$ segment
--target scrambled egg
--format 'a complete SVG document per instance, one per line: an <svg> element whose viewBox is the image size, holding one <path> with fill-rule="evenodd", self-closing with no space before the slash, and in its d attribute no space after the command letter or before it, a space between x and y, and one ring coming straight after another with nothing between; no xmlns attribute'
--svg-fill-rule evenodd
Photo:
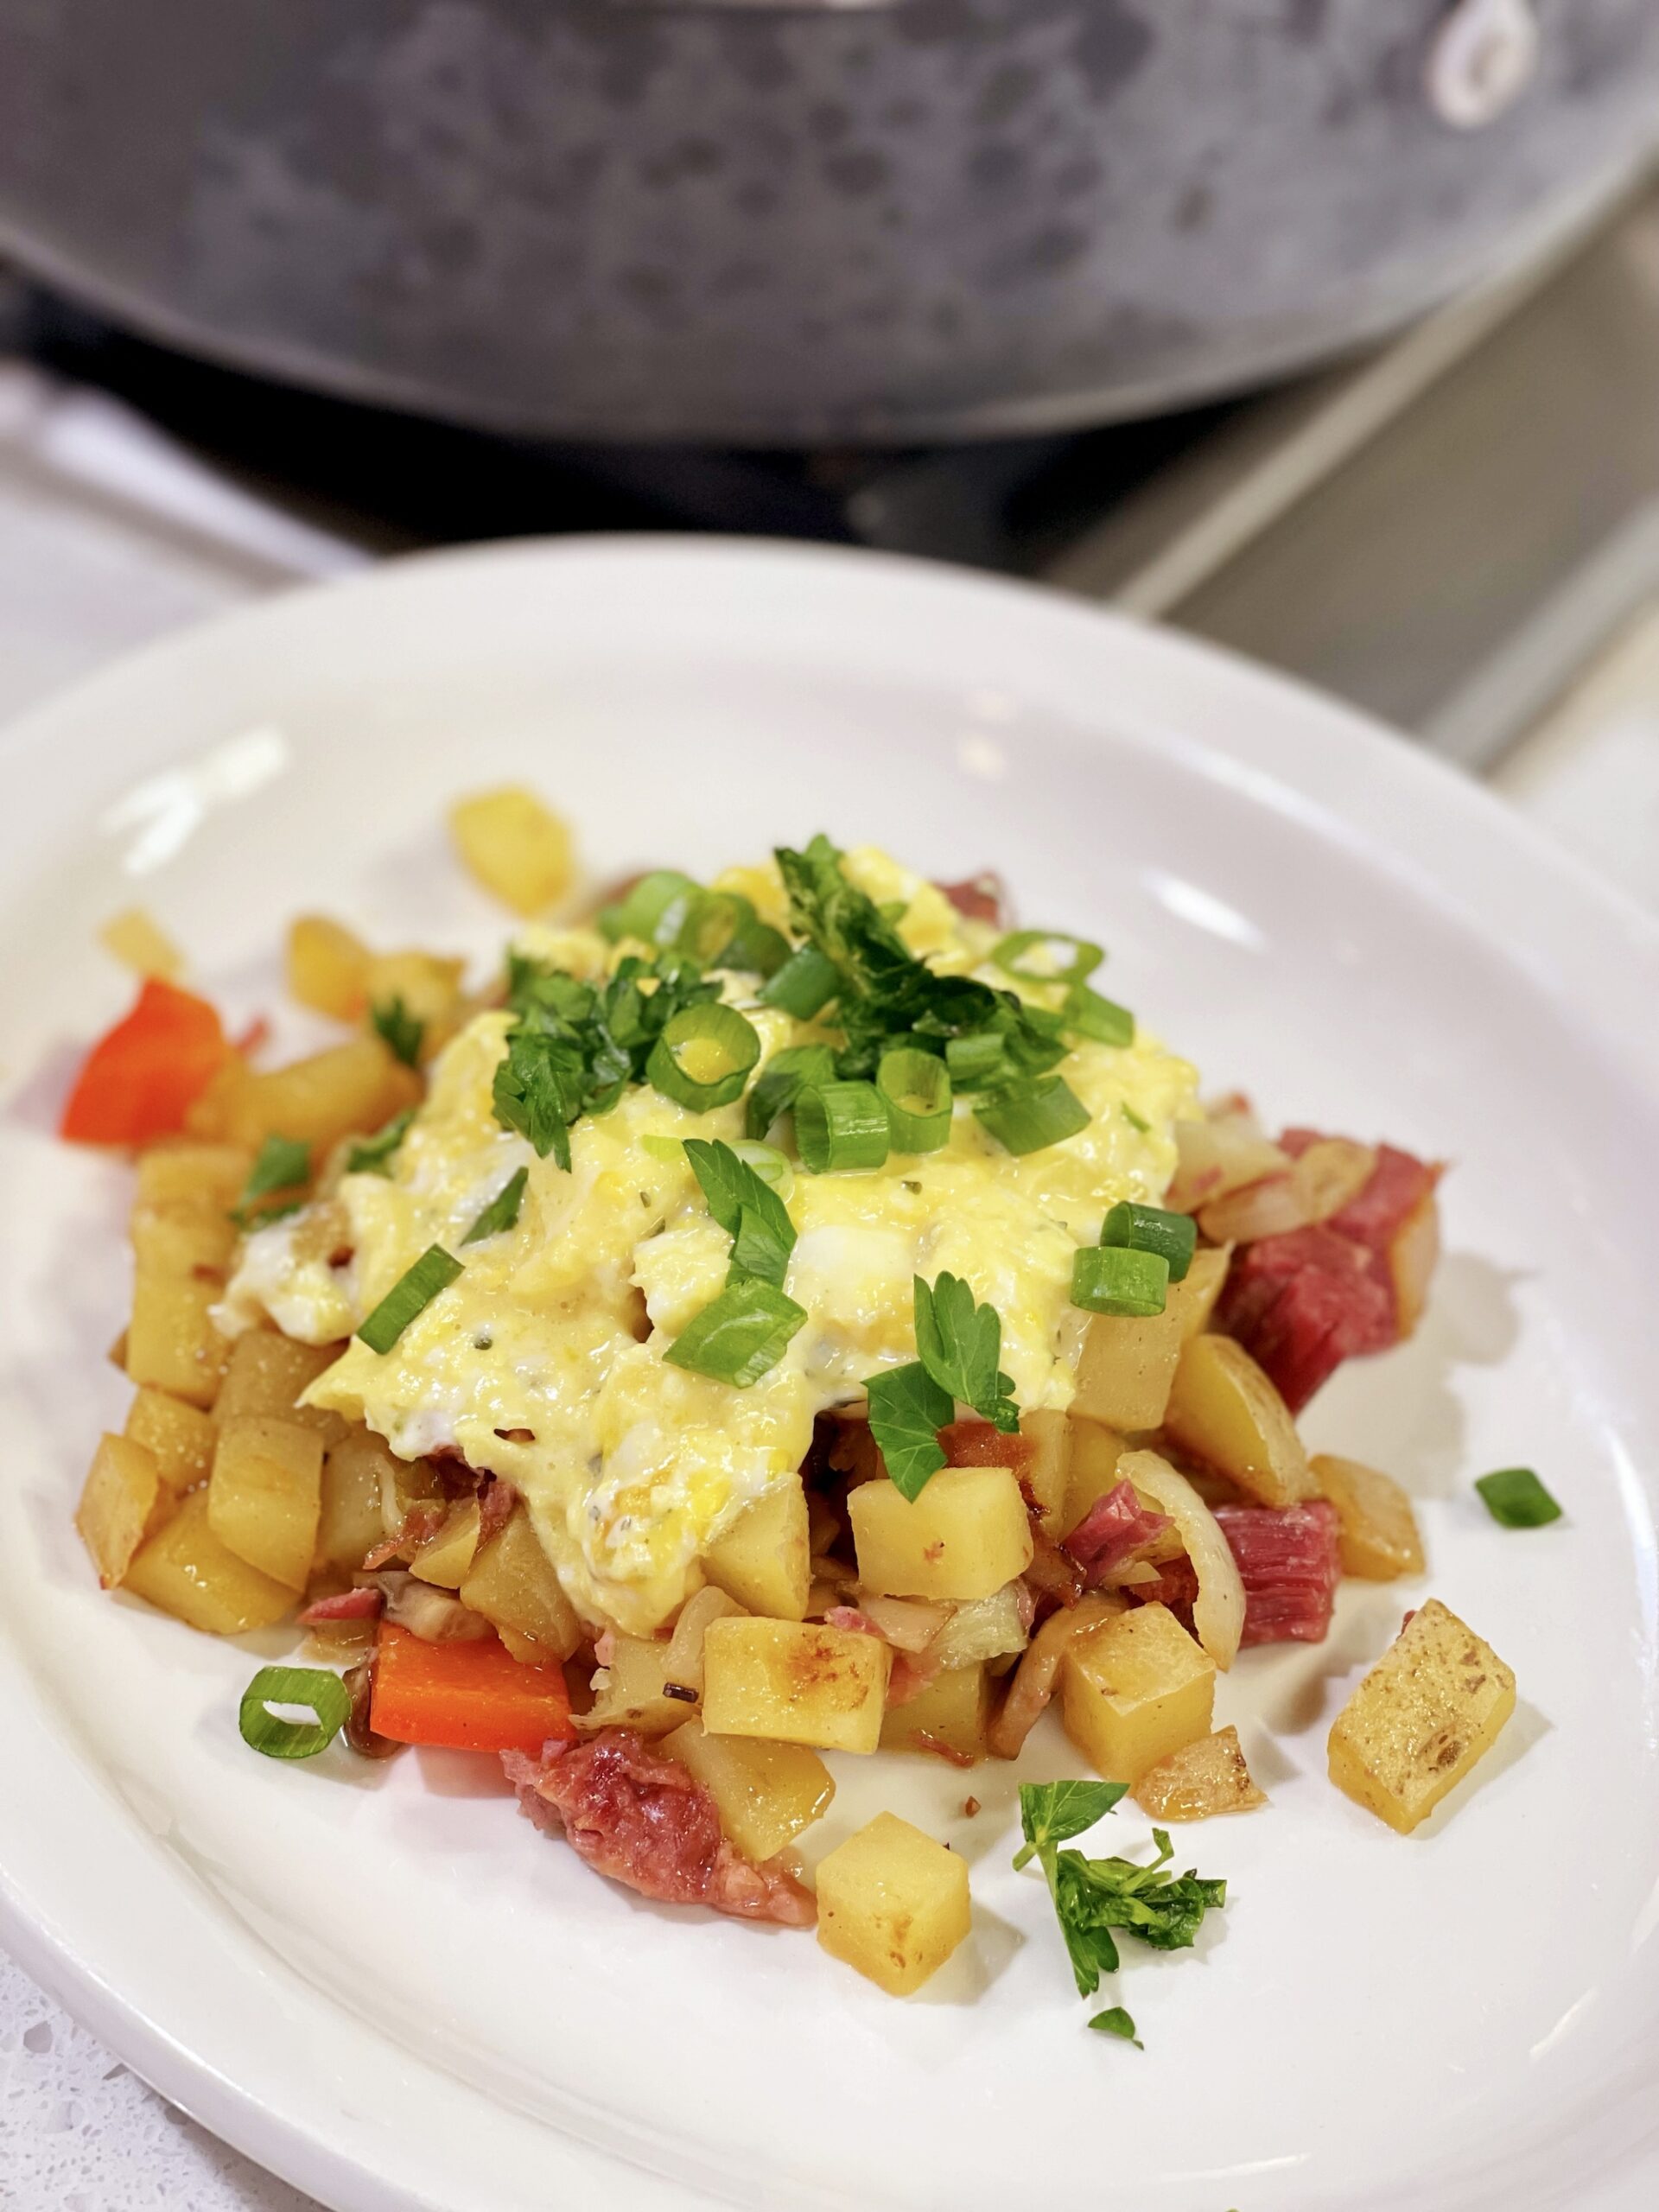
<svg viewBox="0 0 1659 2212"><path fill-rule="evenodd" d="M575 1125L569 1173L495 1121L491 1086L512 1017L493 1010L474 1019L435 1062L429 1096L385 1176L346 1173L333 1195L348 1219L351 1259L340 1266L309 1210L251 1236L224 1308L228 1326L246 1325L264 1311L287 1334L315 1344L344 1339L430 1244L463 1257L466 1268L382 1356L356 1339L308 1393L311 1402L365 1421L407 1458L448 1446L517 1485L568 1593L585 1619L648 1634L699 1585L698 1556L767 1485L801 1466L820 1410L858 1398L867 1376L914 1357L912 1278L954 1272L1002 1317L1002 1363L1023 1409L1066 1406L1087 1317L1068 1302L1073 1254L1120 1198L1159 1202L1176 1164L1172 1123L1195 1112L1195 1071L1141 1033L1129 1049L1079 1042L1060 1070L1093 1116L1077 1135L1020 1159L1007 1155L959 1100L949 1144L926 1156L894 1155L877 1172L815 1176L797 1166L785 1201L798 1232L785 1288L809 1316L773 1370L744 1390L666 1363L663 1351L723 1286L731 1250L683 1155L643 1140L742 1137L743 1103L702 1114L683 1109L648 1085L630 1087L613 1112ZM934 887L868 848L846 855L847 873L877 901L905 901L900 935L939 969L1008 983L985 959L996 931L962 918ZM528 929L518 949L588 978L602 976L616 955L597 933ZM753 1001L753 979L727 977L724 990L761 1033L762 1059L815 1032ZM463 1249L465 1230L521 1165L529 1181L516 1228ZM781 882L772 868L732 869L715 887L741 891L776 925L787 920Z"/></svg>

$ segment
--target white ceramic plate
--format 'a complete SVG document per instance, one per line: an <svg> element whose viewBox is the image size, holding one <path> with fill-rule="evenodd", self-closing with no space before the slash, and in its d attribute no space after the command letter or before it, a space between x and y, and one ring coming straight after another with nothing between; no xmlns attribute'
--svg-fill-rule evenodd
<svg viewBox="0 0 1659 2212"><path fill-rule="evenodd" d="M1659 1378L1650 1338L1659 1227L1659 954L1652 932L1483 797L1333 705L1187 644L1024 589L871 556L638 540L525 547L418 562L239 615L135 660L34 716L3 742L0 1438L0 1935L141 2073L246 2151L349 2212L723 2203L979 2211L1033 2198L1130 2212L1649 2210L1659 2193L1659 1986L1651 1959L1659 1846L1655 1518ZM962 1848L974 1868L976 1936L919 1999L895 2004L798 1937L640 1904L531 1832L484 1763L446 1754L365 1770L337 1750L308 1768L261 1762L237 1738L235 1700L266 1639L230 1649L95 1590L68 1517L95 1433L125 1402L103 1354L124 1312L124 1173L49 1135L73 1055L127 996L92 931L118 906L142 898L192 950L200 978L238 1014L275 1005L282 926L301 907L339 910L378 939L493 949L503 927L446 853L442 810L456 791L513 777L540 785L576 822L595 873L653 858L702 869L815 830L883 841L937 874L1000 865L1027 915L1105 938L1112 991L1264 1110L1447 1157L1447 1249L1427 1325L1403 1351L1344 1370L1306 1421L1313 1440L1396 1469L1424 1501L1427 1585L1344 1588L1327 1647L1247 1655L1220 1693L1274 1797L1270 1811L1183 1833L1180 1859L1233 1884L1195 1954L1130 1956L1122 1983L1145 2054L1088 2033L1039 1881L1011 1873L1013 1777L982 1768L970 1784L924 1761L845 1761L821 1850L888 1801ZM1517 1670L1523 1703L1496 1754L1414 1839L1389 1834L1324 1779L1329 1718L1426 1587L1467 1615ZM1533 1462L1567 1508L1550 1531L1501 1532L1470 1491L1476 1472ZM1127 1805L1106 1848L1144 1844L1148 1823ZM1034 1770L1077 1770L1046 1722Z"/></svg>

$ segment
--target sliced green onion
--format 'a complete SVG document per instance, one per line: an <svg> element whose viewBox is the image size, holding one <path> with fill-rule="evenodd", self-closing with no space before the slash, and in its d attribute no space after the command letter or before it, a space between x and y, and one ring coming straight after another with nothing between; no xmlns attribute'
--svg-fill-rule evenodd
<svg viewBox="0 0 1659 2212"><path fill-rule="evenodd" d="M1075 983L1068 991L1060 1010L1061 1023L1066 1028L1093 1041L1124 1049L1135 1044L1135 1020L1129 1011L1096 993L1085 983Z"/></svg>
<svg viewBox="0 0 1659 2212"><path fill-rule="evenodd" d="M346 1170L348 1173L370 1173L390 1178L391 1162L415 1116L412 1107L394 1117L373 1135L353 1144L346 1155Z"/></svg>
<svg viewBox="0 0 1659 2212"><path fill-rule="evenodd" d="M689 899L683 919L675 937L675 948L706 966L715 965L745 925L757 920L753 903L741 894L727 891L699 890Z"/></svg>
<svg viewBox="0 0 1659 2212"><path fill-rule="evenodd" d="M768 1281L742 1277L732 1280L715 1300L700 1313L663 1355L668 1362L741 1388L749 1387L773 1367L806 1319L806 1311Z"/></svg>
<svg viewBox="0 0 1659 2212"><path fill-rule="evenodd" d="M751 1140L764 1138L779 1116L791 1108L799 1091L809 1084L820 1084L836 1080L835 1054L824 1045L787 1047L774 1055L751 1090L746 1103L746 1133Z"/></svg>
<svg viewBox="0 0 1659 2212"><path fill-rule="evenodd" d="M412 1068L418 1065L424 1035L424 1025L410 1013L400 994L386 1001L375 1003L371 1009L372 1026L392 1053L403 1064Z"/></svg>
<svg viewBox="0 0 1659 2212"><path fill-rule="evenodd" d="M1120 1102L1121 1111L1124 1119L1141 1135L1150 1134L1152 1124L1131 1105L1127 1102Z"/></svg>
<svg viewBox="0 0 1659 2212"><path fill-rule="evenodd" d="M1016 1090L1011 1090L988 1099L974 1109L978 1121L1012 1153L1022 1156L1076 1135L1090 1122L1089 1110L1061 1077L1047 1077Z"/></svg>
<svg viewBox="0 0 1659 2212"><path fill-rule="evenodd" d="M251 1680L240 1701L238 1724L243 1740L252 1749L271 1758L292 1759L314 1757L329 1745L350 1715L352 1695L339 1675L322 1669L272 1666L263 1669ZM315 1717L310 1725L282 1718L268 1710L275 1705L308 1708Z"/></svg>
<svg viewBox="0 0 1659 2212"><path fill-rule="evenodd" d="M1100 1241L1102 1246L1122 1247L1161 1254L1167 1262L1169 1281L1179 1282L1187 1274L1196 1248L1197 1227L1192 1217L1124 1200L1114 1205L1104 1217Z"/></svg>
<svg viewBox="0 0 1659 2212"><path fill-rule="evenodd" d="M1544 1526L1560 1517L1563 1510L1532 1468L1515 1467L1497 1471L1478 1478L1475 1484L1493 1518L1504 1527L1518 1529Z"/></svg>
<svg viewBox="0 0 1659 2212"><path fill-rule="evenodd" d="M794 1186L794 1173L787 1157L780 1151L766 1143L745 1139L734 1141L730 1147L740 1160L754 1172L781 1199L787 1200Z"/></svg>
<svg viewBox="0 0 1659 2212"><path fill-rule="evenodd" d="M734 933L715 965L731 970L771 978L785 963L791 951L787 939L778 931L753 916Z"/></svg>
<svg viewBox="0 0 1659 2212"><path fill-rule="evenodd" d="M891 1133L887 1106L874 1084L866 1082L832 1082L803 1090L794 1103L796 1142L803 1161L813 1173L875 1169L884 1164L891 1147Z"/></svg>
<svg viewBox="0 0 1659 2212"><path fill-rule="evenodd" d="M516 1225L527 1182L528 1168L521 1165L508 1179L493 1200L480 1212L462 1239L463 1246L506 1230Z"/></svg>
<svg viewBox="0 0 1659 2212"><path fill-rule="evenodd" d="M955 1088L964 1091L1001 1084L1014 1071L1009 1059L1004 1035L998 1031L988 1030L948 1039L945 1051L947 1070Z"/></svg>
<svg viewBox="0 0 1659 2212"><path fill-rule="evenodd" d="M439 1245L434 1244L411 1266L359 1326L355 1334L374 1351L383 1354L388 1352L410 1325L430 1302L463 1271L462 1263Z"/></svg>
<svg viewBox="0 0 1659 2212"><path fill-rule="evenodd" d="M990 959L1013 979L1034 983L1064 982L1079 986L1100 965L1105 956L1101 946L1062 931L1025 929L1006 935L992 950ZM1038 948L1071 947L1071 958L1065 965L1052 959L1046 964L1020 964L1025 955Z"/></svg>
<svg viewBox="0 0 1659 2212"><path fill-rule="evenodd" d="M762 1002L779 1009L801 1020L811 1020L839 993L842 986L840 973L831 960L813 946L802 946L794 950L764 985L759 995Z"/></svg>
<svg viewBox="0 0 1659 2212"><path fill-rule="evenodd" d="M753 1027L738 1010L715 1000L687 1006L671 1016L652 1046L646 1066L647 1078L661 1094L690 1110L704 1111L727 1104L738 1098L761 1052L760 1037ZM683 1055L690 1056L689 1068Z"/></svg>
<svg viewBox="0 0 1659 2212"><path fill-rule="evenodd" d="M680 1164L685 1159L683 1140L648 1133L639 1138L640 1147L651 1156L669 1164Z"/></svg>
<svg viewBox="0 0 1659 2212"><path fill-rule="evenodd" d="M684 925L693 902L700 894L700 886L678 870L659 869L643 874L620 901L605 910L601 920L605 934L614 941L628 936L650 944L666 944L674 942Z"/></svg>
<svg viewBox="0 0 1659 2212"><path fill-rule="evenodd" d="M1168 1262L1161 1253L1120 1246L1079 1249L1074 1258L1071 1304L1101 1314L1141 1318L1154 1316L1165 1312L1170 1273Z"/></svg>
<svg viewBox="0 0 1659 2212"><path fill-rule="evenodd" d="M875 1082L888 1112L892 1149L903 1154L925 1154L940 1149L949 1141L952 1119L952 1084L945 1062L918 1048L899 1046L889 1050L881 1057Z"/></svg>

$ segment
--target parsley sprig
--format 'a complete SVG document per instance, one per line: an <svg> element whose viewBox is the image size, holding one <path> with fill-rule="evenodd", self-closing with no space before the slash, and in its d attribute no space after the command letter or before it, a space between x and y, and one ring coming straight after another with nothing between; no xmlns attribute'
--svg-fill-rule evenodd
<svg viewBox="0 0 1659 2212"><path fill-rule="evenodd" d="M1035 1857L1043 1868L1080 1996L1093 1996L1103 1974L1119 1971L1120 1955L1113 1931L1128 1934L1154 1948L1170 1950L1192 1946L1207 1910L1225 1907L1226 1881L1166 1872L1173 1850L1166 1830L1154 1827L1157 1857L1143 1866L1121 1856L1094 1859L1060 1847L1111 1812L1127 1791L1127 1785L1111 1782L1065 1781L1020 1786L1021 1827L1025 1840L1012 1863L1017 1871ZM1133 2020L1119 2006L1090 2020L1090 2026L1135 2041Z"/></svg>
<svg viewBox="0 0 1659 2212"><path fill-rule="evenodd" d="M308 1142L272 1134L265 1138L230 1217L244 1231L267 1225L300 1210L300 1192L310 1176L310 1147Z"/></svg>
<svg viewBox="0 0 1659 2212"><path fill-rule="evenodd" d="M918 1360L868 1378L867 1388L870 1430L895 1486L912 1501L948 1460L938 1432L954 1419L957 1402L965 1403L1005 1433L1017 1433L1020 1418L1010 1377L1000 1370L1001 1320L993 1306L978 1304L968 1283L944 1271L931 1287L919 1275L912 1281Z"/></svg>

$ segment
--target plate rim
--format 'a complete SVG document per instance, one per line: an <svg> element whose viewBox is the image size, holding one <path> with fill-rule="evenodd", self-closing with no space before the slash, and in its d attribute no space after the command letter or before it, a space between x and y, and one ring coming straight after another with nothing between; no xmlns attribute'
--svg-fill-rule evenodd
<svg viewBox="0 0 1659 2212"><path fill-rule="evenodd" d="M663 563L728 570L735 584L760 563L879 593L913 592L1046 620L1058 642L1121 660L1126 690L1148 697L1120 718L1135 735L1159 743L1158 715L1249 696L1268 713L1272 735L1263 742L1261 714L1236 719L1252 734L1161 732L1161 738L1213 765L1224 760L1277 805L1310 804L1409 869L1419 887L1448 894L1434 865L1406 850L1364 802L1383 797L1409 817L1419 796L1430 822L1471 825L1491 862L1536 872L1604 951L1613 945L1629 963L1606 981L1611 998L1633 1006L1659 982L1659 920L1484 786L1356 708L1223 648L1041 586L893 554L772 540L646 534L518 540L404 556L344 579L296 587L171 633L64 688L0 728L0 760L14 765L79 722L115 706L134 682L188 671L202 649L258 654L262 631L280 633L346 594L364 610L455 573L474 579L505 569L571 571L610 569L620 588ZM172 2037L148 1999L124 1995L99 1972L79 1928L30 1898L7 1869L4 1808L0 1806L0 1938L27 1972L158 2091L257 2164L345 2212L460 2212L461 2199L413 2192L377 2173L365 2155L372 2120L352 2145L221 2072L207 2053ZM720 2201L626 2164L601 2147L566 2134L569 2179L601 2180L629 2211ZM1659 1101L1659 1047L1595 1020L1598 1039ZM92 1783L73 1745L50 1750ZM1339 791L1325 755L1344 764Z"/></svg>

